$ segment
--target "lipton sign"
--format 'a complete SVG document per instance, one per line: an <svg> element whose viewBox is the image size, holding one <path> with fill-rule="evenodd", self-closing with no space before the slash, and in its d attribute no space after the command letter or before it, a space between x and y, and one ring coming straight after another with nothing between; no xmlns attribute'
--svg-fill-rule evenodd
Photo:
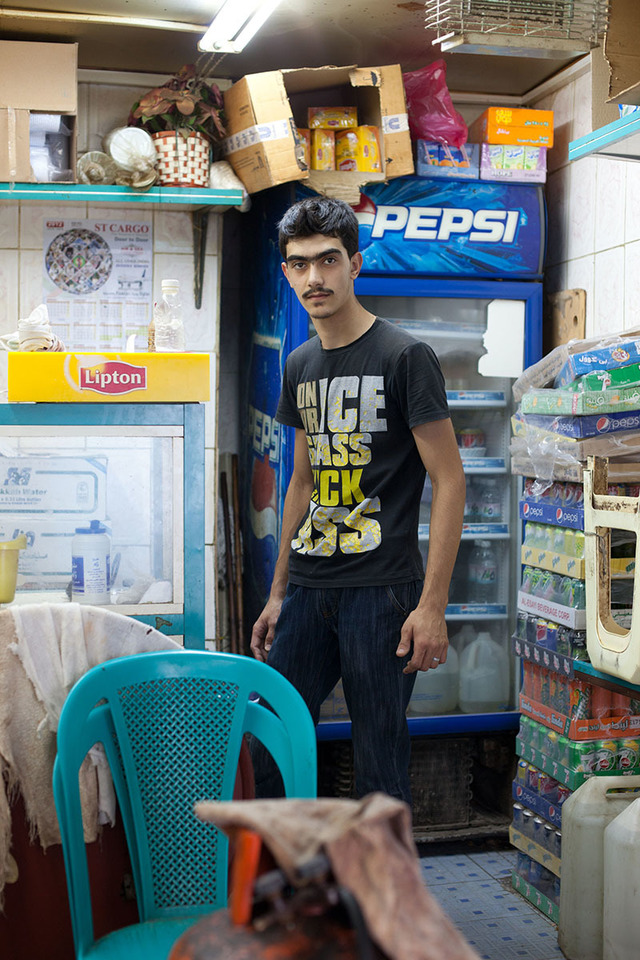
<svg viewBox="0 0 640 960"><path fill-rule="evenodd" d="M161 402L203 402L210 399L209 353L105 353L25 352L15 351L8 354L8 398L10 402Z"/></svg>
<svg viewBox="0 0 640 960"><path fill-rule="evenodd" d="M121 361L109 361L94 367L81 367L79 371L79 384L80 390L88 390L109 396L126 394L138 390L146 390L147 382L147 371L145 366L137 366Z"/></svg>

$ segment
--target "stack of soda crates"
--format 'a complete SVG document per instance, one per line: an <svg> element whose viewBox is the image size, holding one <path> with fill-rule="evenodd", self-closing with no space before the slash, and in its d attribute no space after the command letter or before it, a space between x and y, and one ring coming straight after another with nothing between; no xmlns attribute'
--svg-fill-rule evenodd
<svg viewBox="0 0 640 960"><path fill-rule="evenodd" d="M589 660L586 641L583 487L580 483L525 478L519 516L524 520L523 562L514 645L515 654L522 658L521 721L517 739L518 765L513 787L513 819L509 835L518 852L512 879L514 887L557 923L561 878L562 830L562 804L587 776L637 772L640 768L640 702L611 693L574 674L574 663ZM621 611L628 606L635 551L622 542L615 546L619 557L613 562L621 580L612 582L612 605ZM638 485L612 485L611 493L638 496Z"/></svg>

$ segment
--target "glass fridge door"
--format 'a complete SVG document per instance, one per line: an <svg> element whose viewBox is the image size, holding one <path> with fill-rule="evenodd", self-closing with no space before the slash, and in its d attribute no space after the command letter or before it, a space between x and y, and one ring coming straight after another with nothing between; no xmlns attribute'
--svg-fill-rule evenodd
<svg viewBox="0 0 640 960"><path fill-rule="evenodd" d="M509 646L515 620L514 605L520 536L516 513L517 500L509 467L509 448L512 380L524 367L525 300L499 300L488 297L371 296L358 294L359 301L372 312L395 323L431 345L439 360L445 377L451 415L466 476L467 488L463 533L450 587L447 621L450 644L448 663L434 671L419 674L409 712L410 717L431 717L446 714L506 713L516 709L515 662ZM425 564L428 556L431 484L427 476L422 499L419 532L420 545ZM505 323L512 328L505 338Z"/></svg>

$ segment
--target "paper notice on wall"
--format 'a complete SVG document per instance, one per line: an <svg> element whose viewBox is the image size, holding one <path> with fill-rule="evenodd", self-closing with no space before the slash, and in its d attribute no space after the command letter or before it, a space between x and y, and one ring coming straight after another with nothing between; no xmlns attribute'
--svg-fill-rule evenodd
<svg viewBox="0 0 640 960"><path fill-rule="evenodd" d="M146 349L147 330L152 310L152 223L131 221L51 219L44 218L43 300L47 307L52 329L69 350L109 351L125 349L128 338L135 335L137 349Z"/></svg>

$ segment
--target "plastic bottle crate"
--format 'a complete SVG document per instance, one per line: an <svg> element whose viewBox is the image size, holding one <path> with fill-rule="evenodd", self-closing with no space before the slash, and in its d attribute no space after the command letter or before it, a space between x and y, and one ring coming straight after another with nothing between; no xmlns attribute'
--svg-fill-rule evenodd
<svg viewBox="0 0 640 960"><path fill-rule="evenodd" d="M413 804L413 829L458 828L468 826L470 821L472 766L472 740L468 738L445 739L414 739L411 744L410 778ZM352 745L350 741L322 741L318 744L319 752L318 796L355 797Z"/></svg>

